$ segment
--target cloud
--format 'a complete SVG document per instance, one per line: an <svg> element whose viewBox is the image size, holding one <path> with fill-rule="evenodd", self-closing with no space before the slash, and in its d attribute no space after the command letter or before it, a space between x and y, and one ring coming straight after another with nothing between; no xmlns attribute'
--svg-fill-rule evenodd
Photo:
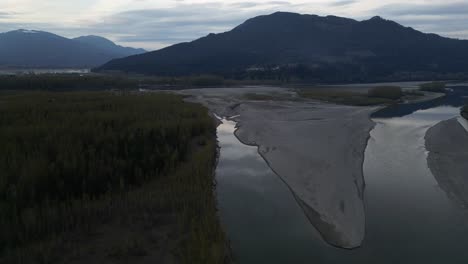
<svg viewBox="0 0 468 264"><path fill-rule="evenodd" d="M411 26L421 31L437 33L446 36L468 38L468 1L445 0L417 1L422 4L417 4L413 1L393 0L271 0L225 0L221 1L209 0L81 0L73 2L58 0L0 0L0 32L23 28L49 31L63 36L72 37L91 34L104 36L120 44L151 49L156 49L180 42L190 41L211 33L218 33L230 30L250 18L260 15L270 14L279 11L284 11L310 14L343 16L361 20L377 15L394 20L406 26Z"/></svg>
<svg viewBox="0 0 468 264"><path fill-rule="evenodd" d="M413 15L435 15L439 16L452 15L468 15L468 2L456 2L458 3L440 4L441 3L433 4L426 3L424 4L403 4L405 3L397 4L385 5L375 10L379 12L394 16Z"/></svg>
<svg viewBox="0 0 468 264"><path fill-rule="evenodd" d="M239 3L234 3L230 4L231 7L236 8L249 8L256 7L260 4L257 2L237 2Z"/></svg>
<svg viewBox="0 0 468 264"><path fill-rule="evenodd" d="M240 2L232 3L228 5L230 8L243 9L257 8L280 7L285 7L293 5L293 4L287 1L275 1L261 2L257 2L251 1L249 2Z"/></svg>
<svg viewBox="0 0 468 264"><path fill-rule="evenodd" d="M331 6L337 7L340 6L345 6L354 4L358 2L357 0L339 0L341 1L336 1L329 4Z"/></svg>
<svg viewBox="0 0 468 264"><path fill-rule="evenodd" d="M127 11L113 14L104 18L99 22L89 24L88 27L98 34L105 35L118 42L128 45L135 43L151 42L156 43L159 47L166 46L176 43L190 41L202 37L211 33L218 33L228 31L250 18L258 15L271 13L291 4L285 1L271 1L262 3L248 2L240 2L226 5L218 2L212 2L200 4L189 4L180 3L174 7ZM121 33L126 31L126 35Z"/></svg>
<svg viewBox="0 0 468 264"><path fill-rule="evenodd" d="M456 3L408 4L393 4L380 7L374 10L375 13L396 21L404 25L413 27L419 30L426 32L436 33L447 37L464 38L468 37L466 24L468 26L468 2L454 2Z"/></svg>
<svg viewBox="0 0 468 264"><path fill-rule="evenodd" d="M6 12L1 12L0 10L0 18L10 17L12 15L10 13Z"/></svg>
<svg viewBox="0 0 468 264"><path fill-rule="evenodd" d="M113 35L116 41L127 43L136 42L150 42L152 41L168 45L179 42L192 40L203 36L213 32L222 32L230 29L234 25L242 22L245 17L242 13L238 14L229 14L225 11L221 12L218 7L211 5L204 5L197 8L184 7L146 10L137 10L119 13L110 16L106 18L102 22L92 25L95 30L109 35ZM121 32L127 32L127 35L120 35Z"/></svg>

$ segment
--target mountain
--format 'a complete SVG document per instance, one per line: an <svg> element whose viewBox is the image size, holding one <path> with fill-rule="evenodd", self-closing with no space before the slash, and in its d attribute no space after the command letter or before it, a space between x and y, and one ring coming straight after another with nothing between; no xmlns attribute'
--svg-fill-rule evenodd
<svg viewBox="0 0 468 264"><path fill-rule="evenodd" d="M146 50L142 49L138 49L117 45L113 42L105 38L98 36L88 35L90 36L83 36L76 38L72 39L78 42L86 44L91 45L100 49L103 50L117 54L121 57L126 57L132 55L141 54L146 52Z"/></svg>
<svg viewBox="0 0 468 264"><path fill-rule="evenodd" d="M25 30L21 29L0 34L0 66L5 67L19 67L44 68L57 67L62 68L75 67L79 68L94 67L102 64L116 58L120 58L145 52L142 50L121 47L104 38L91 36L72 39L65 38L51 33L41 31Z"/></svg>
<svg viewBox="0 0 468 264"><path fill-rule="evenodd" d="M212 34L189 43L183 43L149 53L113 60L94 70L99 71L118 71L160 75L171 75L214 74L237 78L294 78L333 82L411 79L434 77L451 74L468 72L468 41L444 38L434 34L426 34L379 17L363 21L333 16L302 15L293 13L278 12L274 14L252 18L228 32L217 34Z"/></svg>

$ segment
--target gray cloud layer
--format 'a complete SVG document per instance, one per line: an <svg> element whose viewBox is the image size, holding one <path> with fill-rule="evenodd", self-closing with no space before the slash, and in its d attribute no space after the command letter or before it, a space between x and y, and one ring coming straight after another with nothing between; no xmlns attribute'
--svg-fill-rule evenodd
<svg viewBox="0 0 468 264"><path fill-rule="evenodd" d="M175 7L129 11L113 14L103 18L98 22L84 21L75 27L62 27L58 24L36 23L16 23L8 22L15 14L0 11L0 31L6 31L21 28L25 28L45 30L67 36L75 36L92 34L105 36L125 45L138 46L145 44L144 48L157 48L180 42L189 41L206 35L213 32L217 33L227 31L238 25L247 19L258 15L272 13L276 11L290 11L317 10L317 4L296 4L286 1L272 1L260 3L253 0L227 4L219 2L211 2L203 4L186 4L180 0ZM398 4L386 5L368 12L366 16L354 17L360 19L379 15L426 32L432 32L453 37L468 38L468 2L459 2L454 4ZM342 8L354 7L359 4L360 0L338 0L324 4L331 7Z"/></svg>
<svg viewBox="0 0 468 264"><path fill-rule="evenodd" d="M384 6L375 10L375 13L394 20L405 25L411 26L426 32L432 32L451 37L464 38L468 38L468 2L457 2L459 3L441 4L394 4Z"/></svg>
<svg viewBox="0 0 468 264"><path fill-rule="evenodd" d="M330 3L330 6L334 6L338 7L341 6L345 6L357 3L359 1L355 0L341 0L339 1L338 1Z"/></svg>
<svg viewBox="0 0 468 264"><path fill-rule="evenodd" d="M6 18L11 16L11 14L7 12L1 12L0 10L0 18Z"/></svg>

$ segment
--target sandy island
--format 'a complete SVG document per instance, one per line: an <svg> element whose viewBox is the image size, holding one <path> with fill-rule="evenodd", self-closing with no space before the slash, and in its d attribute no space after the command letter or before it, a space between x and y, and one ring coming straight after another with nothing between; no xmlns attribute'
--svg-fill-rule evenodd
<svg viewBox="0 0 468 264"><path fill-rule="evenodd" d="M429 152L428 159L428 165L440 186L447 194L450 198L456 201L468 209L468 121L455 118L450 120L444 121L429 129L426 135L426 148Z"/></svg>

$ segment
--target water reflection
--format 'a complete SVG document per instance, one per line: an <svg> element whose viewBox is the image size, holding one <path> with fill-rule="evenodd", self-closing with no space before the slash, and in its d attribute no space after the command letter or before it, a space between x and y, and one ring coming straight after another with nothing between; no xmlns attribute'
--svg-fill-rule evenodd
<svg viewBox="0 0 468 264"><path fill-rule="evenodd" d="M314 245L322 243L318 235L305 216L287 187L271 170L259 154L256 147L247 146L239 142L234 135L235 123L224 119L218 130L218 139L220 143L221 150L219 163L216 171L217 179L217 193L222 222L228 233L237 263L306 263L315 258Z"/></svg>
<svg viewBox="0 0 468 264"><path fill-rule="evenodd" d="M456 107L448 106L439 106L433 108L427 109L415 110L412 114L405 116L401 117L385 118L373 118L373 122L380 123L390 125L403 126L422 127L433 126L441 121L453 118L458 116L460 112L460 108Z"/></svg>
<svg viewBox="0 0 468 264"><path fill-rule="evenodd" d="M427 152L425 146L425 135L428 129L441 121L459 116L459 107L448 106L450 101L438 100L437 104L431 108L426 108L427 104L423 102L420 109L413 105L412 114L400 117L398 107L402 107L405 111L409 108L405 106L394 107L396 117L388 118L382 118L381 112L375 120L377 124L373 131L366 152L366 157L364 168L366 183L366 205L367 233L363 250L375 250L382 257L386 257L378 263L468 263L468 252L463 249L468 243L468 219L464 210L452 202L440 188L429 169L427 163ZM382 116L388 116L391 112L387 112Z"/></svg>

